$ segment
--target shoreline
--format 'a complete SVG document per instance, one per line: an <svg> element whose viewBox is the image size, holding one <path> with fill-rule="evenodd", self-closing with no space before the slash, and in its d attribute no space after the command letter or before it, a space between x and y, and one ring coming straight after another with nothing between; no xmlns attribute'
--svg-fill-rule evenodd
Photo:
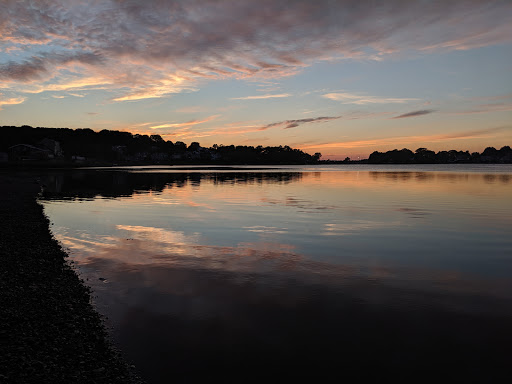
<svg viewBox="0 0 512 384"><path fill-rule="evenodd" d="M91 292L65 260L68 256L51 234L49 227L50 223L37 199L40 188L36 172L0 172L0 229L0 259L2 263L0 270L0 330L2 342L0 349L0 382L47 383L59 382L80 383L143 383L135 373L135 367L127 364L112 343L101 316L91 304Z"/></svg>

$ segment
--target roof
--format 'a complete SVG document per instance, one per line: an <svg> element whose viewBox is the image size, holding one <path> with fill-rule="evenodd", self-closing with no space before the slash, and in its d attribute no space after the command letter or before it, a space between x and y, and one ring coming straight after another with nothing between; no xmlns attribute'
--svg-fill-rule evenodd
<svg viewBox="0 0 512 384"><path fill-rule="evenodd" d="M22 147L26 147L36 151L49 152L51 152L51 150L45 148L41 148L37 147L27 144L17 144L8 148L9 150L14 148L22 146Z"/></svg>

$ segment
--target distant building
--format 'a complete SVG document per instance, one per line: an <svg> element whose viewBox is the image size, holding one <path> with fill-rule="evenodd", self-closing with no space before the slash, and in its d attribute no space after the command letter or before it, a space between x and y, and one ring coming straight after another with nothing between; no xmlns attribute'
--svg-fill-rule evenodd
<svg viewBox="0 0 512 384"><path fill-rule="evenodd" d="M37 146L41 148L50 150L52 153L54 157L61 157L62 155L62 151L61 146L59 142L52 139L46 138L44 138L44 139L37 143Z"/></svg>
<svg viewBox="0 0 512 384"><path fill-rule="evenodd" d="M36 161L47 160L51 159L55 157L53 153L50 149L36 147L31 145L25 144L18 144L8 148L8 155L10 161Z"/></svg>
<svg viewBox="0 0 512 384"><path fill-rule="evenodd" d="M73 155L72 157L71 155L71 160L74 162L80 163L84 163L86 161L86 157L81 156L77 155Z"/></svg>

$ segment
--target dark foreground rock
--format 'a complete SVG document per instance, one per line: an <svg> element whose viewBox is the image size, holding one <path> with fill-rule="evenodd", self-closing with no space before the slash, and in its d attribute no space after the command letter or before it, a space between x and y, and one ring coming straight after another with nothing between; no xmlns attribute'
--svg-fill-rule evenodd
<svg viewBox="0 0 512 384"><path fill-rule="evenodd" d="M65 261L66 254L49 232L49 223L36 199L40 187L35 176L0 173L0 368L0 383L136 383L140 381L111 344L101 318L91 305L91 293Z"/></svg>

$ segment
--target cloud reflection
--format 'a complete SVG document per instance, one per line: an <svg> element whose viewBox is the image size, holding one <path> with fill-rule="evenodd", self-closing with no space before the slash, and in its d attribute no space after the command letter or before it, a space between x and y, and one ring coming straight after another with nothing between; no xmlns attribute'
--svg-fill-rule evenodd
<svg viewBox="0 0 512 384"><path fill-rule="evenodd" d="M247 227L242 227L245 229L250 232L260 233L273 234L284 234L288 232L288 228L281 228L269 226L249 226Z"/></svg>
<svg viewBox="0 0 512 384"><path fill-rule="evenodd" d="M342 236L353 235L358 232L380 228L391 228L399 226L400 222L396 221L392 222L379 222L374 220L372 221L357 220L344 223L324 223L324 230L322 235L327 236Z"/></svg>
<svg viewBox="0 0 512 384"><path fill-rule="evenodd" d="M112 262L124 263L138 265L148 265L158 263L182 267L243 272L259 272L294 268L294 266L302 257L295 253L295 247L290 245L271 242L240 243L236 246L220 246L201 244L201 236L198 232L188 235L182 232L168 229L146 226L117 225L116 229L121 232L115 237L96 237L85 236L74 237L68 233L60 234L60 240L63 245L71 249L78 261L85 265L93 263L98 259L106 258ZM261 229L253 227L248 229L261 233L272 230L272 228Z"/></svg>

